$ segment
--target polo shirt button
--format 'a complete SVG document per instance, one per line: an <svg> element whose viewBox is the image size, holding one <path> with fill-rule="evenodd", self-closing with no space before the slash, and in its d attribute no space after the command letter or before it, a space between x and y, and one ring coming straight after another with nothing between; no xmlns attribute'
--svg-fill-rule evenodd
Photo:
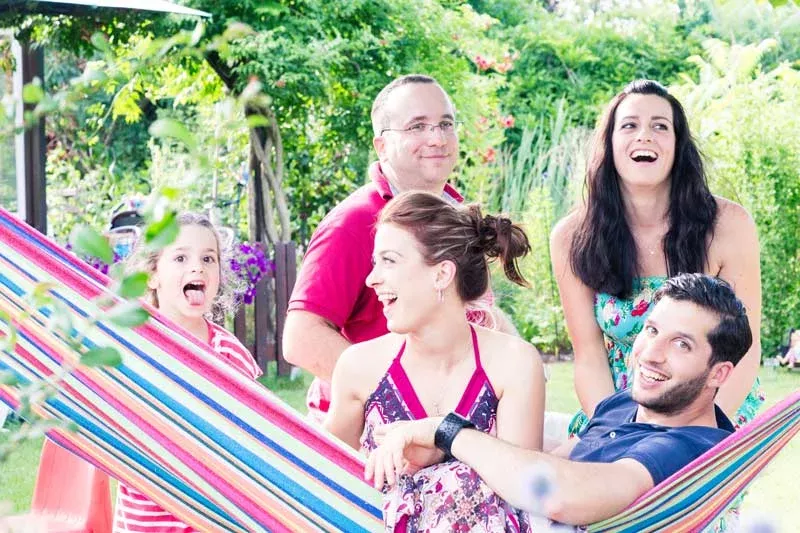
<svg viewBox="0 0 800 533"><path fill-rule="evenodd" d="M616 433L617 432L614 431L610 432L609 436L612 440L613 439L616 437Z"/></svg>

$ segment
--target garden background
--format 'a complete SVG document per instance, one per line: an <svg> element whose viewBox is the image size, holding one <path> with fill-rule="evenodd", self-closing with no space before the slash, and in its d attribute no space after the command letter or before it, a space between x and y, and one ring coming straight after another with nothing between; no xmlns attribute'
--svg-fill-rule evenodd
<svg viewBox="0 0 800 533"><path fill-rule="evenodd" d="M582 175L590 133L601 107L632 78L661 80L684 104L706 161L713 192L743 204L754 217L760 233L763 299L762 355L770 358L786 339L787 328L800 326L800 38L800 9L793 2L744 0L491 0L470 2L441 0L192 0L184 4L213 13L203 31L194 31L196 21L172 16L149 20L133 15L78 19L7 16L0 24L24 31L46 44L44 92L65 93L81 78L92 88L64 109L47 115L48 222L51 234L63 243L77 224L105 228L111 209L125 197L180 183L184 192L174 198L180 208L215 208L224 224L234 227L241 239L254 238L247 198L253 188L248 151L255 128L265 131L273 149L263 164L279 176L281 187L266 194L268 228L258 238L269 244L292 239L302 248L326 211L365 181L365 168L372 157L369 109L378 90L396 76L417 71L435 76L452 96L463 124L456 184L466 197L524 220L534 249L522 266L533 288L523 290L498 280L494 292L522 334L548 355L570 351L549 259L548 238L551 227L582 195ZM183 46L204 48L197 54L165 53L145 69L137 68L157 40L184 30ZM9 150L0 150L0 205L13 208L15 200ZM244 96L256 86L265 94L256 120L230 104L230 96ZM774 392L796 390L800 377L782 374ZM151 126L166 119L184 129L157 136ZM8 41L1 41L0 62L8 72L12 62ZM780 501L780 491L793 492L788 475L782 489L770 483L770 501ZM797 472L798 445L794 443L782 455L794 459L788 471ZM572 397L569 377L550 386L564 388L558 395ZM209 163L198 169L191 158L205 153ZM0 500L8 497L6 479L0 476ZM782 525L797 524L797 519L784 512ZM298 385L272 381L270 385L292 390ZM94 76L113 65L114 75Z"/></svg>

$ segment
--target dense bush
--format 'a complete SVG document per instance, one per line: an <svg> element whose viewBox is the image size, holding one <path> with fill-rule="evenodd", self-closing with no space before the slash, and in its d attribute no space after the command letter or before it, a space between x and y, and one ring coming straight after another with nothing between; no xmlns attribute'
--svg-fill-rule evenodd
<svg viewBox="0 0 800 533"><path fill-rule="evenodd" d="M753 214L761 232L764 299L764 353L773 350L787 326L800 322L800 288L798 284L798 147L791 135L797 131L797 62L800 55L799 9L792 2L780 7L754 0L687 0L663 2L657 0L575 1L474 0L467 2L428 0L281 1L195 0L188 4L214 13L202 42L210 42L227 30L236 36L224 49L198 57L164 55L161 64L137 73L126 84L109 84L79 103L71 118L50 117L48 125L51 227L61 237L78 221L104 226L110 209L121 196L179 179L194 167L181 143L146 142L148 126L158 118L175 118L190 129L202 153L212 159L181 199L181 208L204 208L216 191L224 222L247 234L248 132L244 118L219 107L229 93L241 91L255 78L268 94L283 140L286 181L294 241L305 243L326 211L364 181L366 165L372 157L369 109L377 90L400 73L421 72L436 76L452 95L464 126L460 133L462 155L455 180L467 197L522 217L526 223L536 252L522 264L534 287L529 291L498 285L500 300L525 336L551 351L568 344L550 270L547 237L553 224L573 203L582 180L579 139L584 139L603 104L632 78L651 77L674 87L685 101L709 161L714 191L743 203ZM156 35L164 35L193 21L164 18L144 24L141 18L109 21L58 18L40 31L51 44L46 87L53 91L106 57L108 46L123 59L134 60ZM775 41L761 49L740 46L768 37ZM109 36L107 44L87 38L97 29ZM732 49L720 41L701 47L709 35L736 45ZM557 158L564 146L571 146L568 160ZM0 183L0 196L9 197L8 185ZM687 60L699 54L704 61Z"/></svg>
<svg viewBox="0 0 800 533"><path fill-rule="evenodd" d="M760 58L776 44L768 41L760 45L732 46L720 41L710 41L706 44L708 60L700 60L700 82L678 85L673 90L686 106L695 132L709 164L710 176L714 192L740 203L750 211L758 226L761 249L761 274L763 294L762 355L771 357L788 328L800 326L800 140L796 133L800 127L800 72L783 65L767 72L760 72Z"/></svg>
<svg viewBox="0 0 800 533"><path fill-rule="evenodd" d="M683 74L693 74L696 69L685 59L701 49L694 38L686 35L679 18L662 7L654 8L660 16L623 17L620 13L600 14L588 21L577 21L574 16L552 14L541 8L538 15L522 24L506 31L506 36L520 55L509 75L508 86L501 98L508 112L519 118L517 126L530 127L540 116L553 116L560 100L565 99L572 124L591 127L603 105L628 82L637 78L652 78L667 84L674 82ZM517 143L520 138L511 135L512 142Z"/></svg>

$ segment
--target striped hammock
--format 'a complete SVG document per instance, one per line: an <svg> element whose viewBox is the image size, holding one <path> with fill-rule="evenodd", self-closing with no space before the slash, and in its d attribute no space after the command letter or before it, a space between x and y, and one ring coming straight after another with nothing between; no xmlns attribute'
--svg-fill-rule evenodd
<svg viewBox="0 0 800 533"><path fill-rule="evenodd" d="M80 318L93 314L95 296L108 293L104 276L0 209L0 338L8 335L10 320L19 333L14 352L0 352L0 370L12 370L24 385L58 374L64 365L77 367L60 382L54 395L35 409L43 418L76 423L77 431L51 429L47 436L108 473L144 493L186 523L201 531L374 531L382 528L380 494L362 481L363 463L355 453L311 426L263 387L246 379L208 352L208 348L158 315L133 330L120 329L102 321L84 340L84 347L113 346L123 354L123 365L114 369L78 367L76 357L58 331L50 328L49 310L33 308L26 295L40 282L55 282L50 294ZM594 532L697 531L717 518L800 428L800 391L795 392L645 495L617 516L585 527ZM0 386L0 400L18 409L18 388Z"/></svg>
<svg viewBox="0 0 800 533"><path fill-rule="evenodd" d="M123 355L120 368L89 368L77 365L77 357L57 328L51 328L49 309L36 309L25 295L41 282L55 283L49 294L77 317L91 316L96 308L93 298L108 293L106 278L5 211L0 210L0 337L8 336L10 320L19 334L14 351L0 353L0 370L12 370L23 385L49 378L66 366L76 367L60 383L51 397L34 408L45 419L75 422L78 430L50 429L48 436L114 477L137 489L199 531L373 531L382 527L381 494L363 481L363 463L357 454L313 427L264 387L245 378L210 353L208 348L157 315L131 331L100 321L83 342L84 347L113 346ZM0 401L19 408L18 388L0 387Z"/></svg>
<svg viewBox="0 0 800 533"><path fill-rule="evenodd" d="M624 511L614 517L588 526L586 531L597 532L632 533L658 531L687 532L700 531L720 516L739 494L743 492L755 477L800 429L800 391L795 391L776 405L760 415L688 465L646 493Z"/></svg>

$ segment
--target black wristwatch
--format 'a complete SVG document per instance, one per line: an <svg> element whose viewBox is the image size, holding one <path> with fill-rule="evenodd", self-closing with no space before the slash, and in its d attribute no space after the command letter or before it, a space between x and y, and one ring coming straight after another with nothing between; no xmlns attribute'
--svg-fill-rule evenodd
<svg viewBox="0 0 800 533"><path fill-rule="evenodd" d="M475 428L475 424L455 413L450 412L443 420L437 428L435 433L434 442L436 447L445 453L445 460L449 460L453 457L451 452L451 448L453 441L458 433L465 428Z"/></svg>

